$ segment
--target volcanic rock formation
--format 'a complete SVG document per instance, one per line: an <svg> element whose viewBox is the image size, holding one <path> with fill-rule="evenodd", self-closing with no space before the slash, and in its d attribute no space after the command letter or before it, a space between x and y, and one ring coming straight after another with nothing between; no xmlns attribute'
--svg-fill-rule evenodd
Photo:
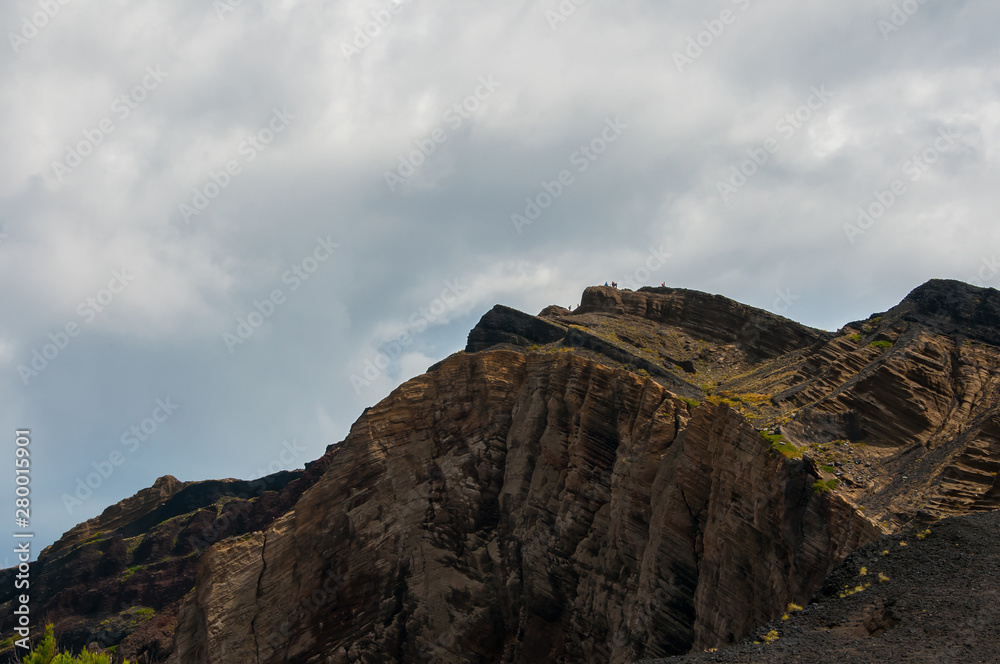
<svg viewBox="0 0 1000 664"><path fill-rule="evenodd" d="M789 602L805 605L848 553L888 532L924 526L942 517L994 510L1000 497L1000 415L998 409L1000 293L955 282L933 281L915 290L898 307L830 333L719 297L676 288L587 288L576 311L550 306L537 317L498 305L470 332L468 347L404 384L358 419L345 439L304 470L249 483L232 480L183 484L169 477L69 532L34 562L40 620L51 620L69 645L118 645L119 656L181 664L404 662L482 663L583 662L617 664L731 645L782 613ZM11 585L0 585L0 616L9 616Z"/></svg>

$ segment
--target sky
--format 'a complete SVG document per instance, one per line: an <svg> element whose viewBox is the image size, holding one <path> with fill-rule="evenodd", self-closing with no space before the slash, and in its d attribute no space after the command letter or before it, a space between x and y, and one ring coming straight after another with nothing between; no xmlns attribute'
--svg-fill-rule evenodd
<svg viewBox="0 0 1000 664"><path fill-rule="evenodd" d="M535 314L548 304L577 305L584 287L613 280L626 287L664 284L721 294L827 330L887 309L929 278L953 278L988 286L999 284L1000 144L1000 4L986 0L803 0L461 2L438 0L173 0L10 0L0 13L0 280L0 412L2 497L14 511L16 431L30 430L30 526L0 529L34 532L35 553L66 530L170 473L182 480L254 477L307 463L343 437L364 408L464 345L471 326L497 302Z"/></svg>

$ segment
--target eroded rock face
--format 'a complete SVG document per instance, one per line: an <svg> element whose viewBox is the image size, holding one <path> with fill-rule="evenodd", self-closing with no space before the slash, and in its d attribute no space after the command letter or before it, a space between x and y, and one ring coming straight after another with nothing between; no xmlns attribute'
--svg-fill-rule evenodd
<svg viewBox="0 0 1000 664"><path fill-rule="evenodd" d="M664 288L643 288L636 292L605 287L590 287L585 290L579 307L573 314L600 313L633 316L681 329L693 336L715 342L736 344L753 359L772 358L813 344L831 337L830 333L808 327L766 311L745 305L725 297L686 289Z"/></svg>
<svg viewBox="0 0 1000 664"><path fill-rule="evenodd" d="M364 415L332 456L329 470L262 539L239 543L238 556L219 552L203 564L197 589L182 608L175 661L203 662L186 654L210 651L212 615L225 615L226 632L215 639L257 643L258 662L624 662L732 642L778 612L790 600L804 601L820 584L832 566L858 544L874 538L878 530L837 498L811 489L816 476L805 463L789 461L774 451L740 416L724 406L690 407L650 380L570 354L544 356L494 351L453 357L435 371L412 380ZM247 584L262 566L253 606L233 603L233 579ZM244 561L233 574L214 572L218 561L231 558Z"/></svg>
<svg viewBox="0 0 1000 664"><path fill-rule="evenodd" d="M877 664L903 662L958 664L996 662L1000 631L1000 605L996 600L996 579L1000 571L1000 512L987 513L948 518L931 526L888 535L853 552L829 577L811 605L756 630L751 638L732 649L640 663L645 664L790 664L807 661L811 664Z"/></svg>
<svg viewBox="0 0 1000 664"><path fill-rule="evenodd" d="M195 584L202 553L215 543L231 537L260 531L292 506L305 489L321 475L326 466L322 458L303 471L281 472L254 481L220 480L184 483L169 475L161 478L151 487L105 510L102 514L69 530L61 539L43 551L31 569L34 618L42 625L53 622L62 645L75 651L94 643L102 647L117 646L119 655L143 664L163 661L172 649L178 605ZM13 583L8 570L0 576L0 627L9 632L12 620ZM6 655L0 650L0 661L6 661Z"/></svg>
<svg viewBox="0 0 1000 664"><path fill-rule="evenodd" d="M303 470L250 483L232 479L185 484L169 477L74 529L42 554L32 571L46 618L73 648L96 640L143 664L256 662L622 663L733 643L779 613L789 600L804 605L834 565L857 546L913 521L994 509L1000 504L1000 352L989 331L997 325L997 291L931 281L891 310L829 334L718 296L675 289L588 289L576 311L550 306L535 317L498 305L470 332L468 348L401 386L357 421L347 438ZM9 583L0 585L0 628L11 596ZM766 441L757 429L779 433Z"/></svg>

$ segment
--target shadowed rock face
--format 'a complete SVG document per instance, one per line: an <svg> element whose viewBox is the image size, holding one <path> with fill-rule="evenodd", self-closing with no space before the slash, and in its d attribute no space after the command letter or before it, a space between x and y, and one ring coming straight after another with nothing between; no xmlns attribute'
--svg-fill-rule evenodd
<svg viewBox="0 0 1000 664"><path fill-rule="evenodd" d="M948 518L925 529L915 529L882 538L853 552L830 576L809 607L757 629L753 637L737 647L723 651L650 661L642 664L789 664L807 661L813 664L876 664L902 662L961 664L996 662L1000 631L1000 605L996 600L996 579L1000 573L1000 512ZM763 639L769 633L774 641L765 645Z"/></svg>
<svg viewBox="0 0 1000 664"><path fill-rule="evenodd" d="M496 351L454 357L431 373L410 381L364 415L333 455L328 473L260 538L222 542L203 563L196 592L182 606L174 663L225 662L223 649L241 648L233 661L625 662L735 641L791 600L808 598L836 562L858 544L876 537L878 530L834 495L814 493L815 473L803 462L790 462L774 451L741 417L724 406L689 407L654 382L568 354L544 357Z"/></svg>
<svg viewBox="0 0 1000 664"><path fill-rule="evenodd" d="M805 326L763 310L750 307L724 297L685 289L663 288L644 288L636 292L603 287L590 287L585 290L579 307L574 314L600 313L638 317L680 329L694 337L718 343L736 344L753 360L772 358L813 344L831 337L830 333Z"/></svg>
<svg viewBox="0 0 1000 664"><path fill-rule="evenodd" d="M321 459L302 472L280 472L255 481L223 480L184 483L171 476L161 477L153 486L109 508L99 516L78 525L42 553L31 567L32 614L39 624L54 622L61 645L78 650L93 642L106 646L117 645L119 654L140 662L163 661L171 651L178 604L194 585L203 550L226 538L260 530L289 509L302 492L321 475L326 463ZM5 633L11 630L14 589L10 570L0 575L0 622Z"/></svg>
<svg viewBox="0 0 1000 664"><path fill-rule="evenodd" d="M981 288L953 280L931 280L911 292L901 304L887 313L900 316L908 320L925 324L944 334L964 336L996 345L1000 344L1000 291L990 288Z"/></svg>
<svg viewBox="0 0 1000 664"><path fill-rule="evenodd" d="M532 316L502 305L495 305L480 321L470 333L466 348L466 352L477 352L501 344L507 344L517 346L529 346L533 344L545 344L558 341L566 335L566 328L539 317ZM559 309L546 308L546 312L559 311Z"/></svg>
<svg viewBox="0 0 1000 664"><path fill-rule="evenodd" d="M345 440L303 470L250 482L235 480L183 483L168 477L66 534L33 565L39 620L53 620L69 646L119 644L118 653L146 663L312 662L624 663L734 643L779 614L789 600L803 605L850 550L911 521L995 509L1000 502L1000 352L990 336L997 323L997 291L937 280L918 288L896 307L830 334L717 296L677 289L649 288L636 292L589 287L576 311L549 306L537 317L498 305L471 331L467 348L406 383L360 417ZM0 583L0 628L9 630L10 582ZM760 429L783 435L769 443Z"/></svg>

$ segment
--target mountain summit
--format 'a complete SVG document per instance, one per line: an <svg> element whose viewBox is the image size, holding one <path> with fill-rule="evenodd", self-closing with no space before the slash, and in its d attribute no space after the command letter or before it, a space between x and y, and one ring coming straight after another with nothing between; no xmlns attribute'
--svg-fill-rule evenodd
<svg viewBox="0 0 1000 664"><path fill-rule="evenodd" d="M550 306L535 316L497 305L469 333L467 347L400 386L356 421L347 437L302 471L279 474L254 483L228 480L183 484L169 477L67 533L33 564L39 620L53 621L66 644L116 646L118 657L176 664L414 662L497 664L565 662L620 664L733 645L784 613L790 603L804 606L846 573L838 566L854 551L889 534L924 530L941 519L995 510L1000 502L1000 415L998 411L1000 293L939 279L917 288L893 309L827 333L720 296L673 288L587 288L576 311ZM0 615L10 616L11 583L0 584ZM878 622L870 637L890 631L899 617Z"/></svg>

